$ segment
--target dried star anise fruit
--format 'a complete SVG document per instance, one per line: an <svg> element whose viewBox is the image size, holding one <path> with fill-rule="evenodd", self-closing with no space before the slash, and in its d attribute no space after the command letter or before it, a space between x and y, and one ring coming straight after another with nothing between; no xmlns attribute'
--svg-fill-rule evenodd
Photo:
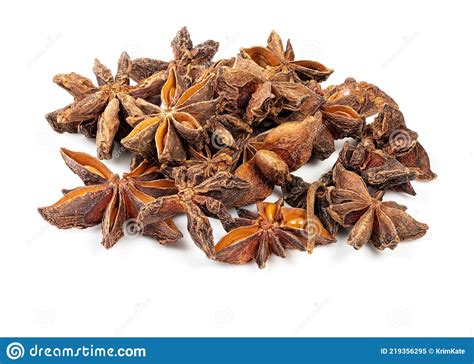
<svg viewBox="0 0 474 364"><path fill-rule="evenodd" d="M303 251L307 250L308 234L313 234L318 244L326 244L334 241L317 218L312 221L315 229L308 232L308 223L306 211L302 209L283 207L283 199L279 199L276 203L262 202L257 203L257 213L242 209L237 210L240 217L237 223L239 226L233 229L218 242L215 247L216 255L215 259L222 262L237 264L244 264L254 259L260 268L264 268L267 260L271 253L281 257L286 257L285 249L297 249Z"/></svg>
<svg viewBox="0 0 474 364"><path fill-rule="evenodd" d="M385 105L372 124L372 136L378 147L397 158L402 164L417 174L416 178L422 180L431 180L437 177L431 169L429 157L423 146L419 142L417 133L407 128L403 115L398 109L394 108L389 105Z"/></svg>
<svg viewBox="0 0 474 364"><path fill-rule="evenodd" d="M307 209L308 221L312 220L314 216L318 217L325 229L329 232L332 237L335 237L340 225L331 217L328 211L329 204L329 190L328 186L333 182L325 180L326 175L323 175L320 180L312 183L305 182L302 178L295 176L291 176L291 180L287 183L281 186L282 195L285 202L294 207ZM314 242L311 238L308 245L308 250L311 251L314 246Z"/></svg>
<svg viewBox="0 0 474 364"><path fill-rule="evenodd" d="M74 103L46 115L46 118L54 130L61 133L66 132L74 133L81 132L87 136L95 137L97 146L97 154L100 159L111 159L114 140L122 135L126 135L134 125L128 124L125 119L125 115L134 115L137 109L134 102L137 97L146 99L158 93L164 83L165 79L162 75L156 74L140 82L136 85L130 87L129 75L131 68L130 56L124 52L119 59L117 74L113 77L111 71L96 59L93 69L99 86L94 85L89 79L76 73L64 74L58 74L52 80L71 94L74 98Z"/></svg>
<svg viewBox="0 0 474 364"><path fill-rule="evenodd" d="M377 149L370 139L364 139L355 146L347 142L343 146L338 159L343 165L347 169L355 171L364 179L365 183L377 189L383 190L387 188L412 195L416 194L410 182L417 177L417 173L402 164L394 157L381 150Z"/></svg>
<svg viewBox="0 0 474 364"><path fill-rule="evenodd" d="M335 150L335 140L350 137L358 139L362 133L365 123L365 119L360 116L355 110L348 106L342 105L328 105L324 104L321 109L321 113L316 113L317 119L315 125L315 135L313 143L313 154L320 160L327 159Z"/></svg>
<svg viewBox="0 0 474 364"><path fill-rule="evenodd" d="M315 80L319 82L326 80L333 71L322 64L315 61L306 60L294 61L295 55L290 40L287 41L286 49L284 48L280 36L273 30L268 39L266 48L258 46L242 49L243 55L250 58L260 66L265 69L273 79L283 79L288 80L288 78L295 80Z"/></svg>
<svg viewBox="0 0 474 364"><path fill-rule="evenodd" d="M207 146L201 151L197 151L192 148L191 147L189 153L191 158L185 161L184 164L187 169L188 176L196 176L204 180L213 176L217 173L223 171L230 172L233 164L233 161L231 156L225 153L216 153L213 156L208 146Z"/></svg>
<svg viewBox="0 0 474 364"><path fill-rule="evenodd" d="M249 182L252 187L239 202L239 206L241 206L262 200L270 195L273 190L273 185L277 184L281 185L290 180L289 172L297 170L310 159L313 147L313 143L317 130L315 126L318 117L308 117L303 121L284 123L259 136L259 141L254 143L256 147L256 151L253 157L238 168L237 168L235 175Z"/></svg>
<svg viewBox="0 0 474 364"><path fill-rule="evenodd" d="M292 82L285 80L277 80L271 79L266 71L251 59L246 59L238 55L232 67L223 68L218 77L218 90L225 101L225 107L228 112L238 113L245 120L253 124L258 124L267 118L271 118L278 123L289 121L299 121L314 114L324 102L324 97L315 92L310 88L301 83Z"/></svg>
<svg viewBox="0 0 474 364"><path fill-rule="evenodd" d="M348 243L357 249L369 242L378 249L382 250L386 248L394 249L400 241L417 239L425 235L428 228L427 224L420 223L405 212L405 207L391 201L382 201L383 191L378 191L372 196L369 192L362 178L355 173L347 170L339 163L333 168L333 177L336 187L330 191L330 206L327 210L335 220L345 227L353 226L348 239Z"/></svg>
<svg viewBox="0 0 474 364"><path fill-rule="evenodd" d="M138 221L145 224L166 219L182 213L187 214L188 224L188 230L195 244L210 257L214 257L214 244L212 228L207 216L219 218L224 227L228 227L234 225L234 219L226 209L234 205L236 200L238 200L242 191L250 187L246 182L228 172L220 172L202 182L198 175L188 175L185 167L176 167L173 171L177 192L171 195L160 197L143 207L138 216Z"/></svg>
<svg viewBox="0 0 474 364"><path fill-rule="evenodd" d="M161 90L162 107L157 106L138 99L138 106L142 111L141 115L130 117L127 120L136 126L129 135L121 140L122 145L128 149L145 157L152 157L156 155L161 163L180 162L186 160L186 152L185 143L195 146L199 151L208 137L204 129L206 123L217 111L220 99L213 99L214 93L212 79L206 79L185 90L178 74L171 68L167 81Z"/></svg>
<svg viewBox="0 0 474 364"><path fill-rule="evenodd" d="M398 108L397 104L391 97L374 85L363 81L358 82L352 78L347 78L342 84L334 86L329 86L324 92L326 99L326 103L329 105L343 105L348 106L355 110L361 117L368 117L379 113L386 104L394 108Z"/></svg>
<svg viewBox="0 0 474 364"><path fill-rule="evenodd" d="M194 47L187 27L183 27L177 33L171 44L174 56L174 60L170 62L165 62L158 60L147 58L138 58L133 60L132 75L134 80L140 80L160 71L164 70L171 65L174 66L183 77L189 77L191 82L199 78L206 69L210 67L212 59L219 49L219 43L212 40L208 40L195 46Z"/></svg>
<svg viewBox="0 0 474 364"><path fill-rule="evenodd" d="M176 191L173 181L165 179L154 179L160 174L156 167L145 161L129 173L124 173L122 178L112 172L97 159L85 153L75 152L62 148L60 153L68 167L83 180L86 186L64 191L65 195L53 205L38 209L43 218L50 223L62 229L75 228L85 228L101 224L103 238L102 243L106 248L111 248L124 234L124 229L140 229L132 233L149 236L164 244L172 243L180 239L182 235L176 227L171 219L165 219L144 225L137 224L136 217L141 208L152 201L157 197Z"/></svg>

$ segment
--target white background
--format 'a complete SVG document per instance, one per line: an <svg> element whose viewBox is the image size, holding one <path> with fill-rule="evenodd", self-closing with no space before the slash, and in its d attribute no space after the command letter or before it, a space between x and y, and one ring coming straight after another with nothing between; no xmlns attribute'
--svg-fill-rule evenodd
<svg viewBox="0 0 474 364"><path fill-rule="evenodd" d="M473 95L472 12L468 2L286 1L236 1L145 2L135 1L85 2L15 1L1 4L0 34L2 47L1 125L2 139L0 270L0 336L50 335L55 336L447 336L473 336L472 268L474 247L472 232L473 126L472 99ZM102 248L99 228L65 231L49 226L36 211L36 207L52 204L60 197L60 190L82 184L67 168L59 155L60 146L95 154L95 144L81 135L60 135L53 132L42 115L69 103L72 97L51 82L53 74L74 71L92 78L92 66L95 56L113 69L123 49L133 57L171 58L170 41L182 25L187 25L196 44L210 38L222 42L218 58L234 56L241 46L264 45L269 32L275 28L285 40L290 36L298 59L313 58L336 70L327 84L342 82L347 75L377 84L398 102L410 128L417 130L439 178L431 183L413 183L418 195L414 197L391 194L386 196L408 206L412 216L431 225L425 238L401 244L395 251L377 252L367 246L358 252L343 242L317 249L312 255L290 251L288 259L271 258L263 271L254 264L231 266L208 261L187 236L174 247L163 247L146 238L122 239L110 252ZM335 155L327 162L308 165L296 174L313 181L333 163ZM120 173L126 170L128 161L127 155L106 165ZM185 232L185 220L181 216L176 221Z"/></svg>

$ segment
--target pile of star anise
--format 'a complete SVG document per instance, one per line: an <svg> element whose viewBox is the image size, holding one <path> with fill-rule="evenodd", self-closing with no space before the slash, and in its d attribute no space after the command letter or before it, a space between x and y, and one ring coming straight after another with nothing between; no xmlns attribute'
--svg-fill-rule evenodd
<svg viewBox="0 0 474 364"><path fill-rule="evenodd" d="M64 191L64 196L54 204L39 210L44 219L60 228L84 228L101 224L104 247L110 248L126 233L150 236L162 244L172 244L183 237L171 219L178 214L186 214L190 236L209 258L223 262L240 264L255 260L261 269L271 253L284 257L289 248L311 252L315 246L333 243L340 228L349 228L348 243L357 249L369 242L378 249L395 248L400 241L422 237L429 226L418 222L405 212L406 208L392 201L382 201L385 189L415 195L411 180L432 180L436 175L431 171L428 155L418 140L416 132L408 129L395 101L375 85L349 78L342 84L324 88L320 85L333 71L317 61L296 60L290 41L284 46L277 33L271 32L266 46L242 48L235 58L213 61L219 43L209 40L194 47L187 29L182 28L171 43L174 59L168 62L147 58L131 59L127 53L120 55L116 75L96 59L93 68L98 84L76 73L58 74L52 80L72 95L72 103L45 116L56 132L81 133L96 140L97 158L84 153L62 149L61 153L68 167L83 180L84 186ZM308 183L291 174L312 159L325 160L335 151L335 139L352 138L346 142L333 169L314 182ZM109 170L99 159L110 159L127 151L131 152L131 170L120 177ZM219 219L228 233L215 243L209 218ZM263 202L274 190L276 185L281 187L282 197L275 202ZM256 211L241 208L256 202ZM237 208L238 217L231 214L231 208ZM374 115L372 123L365 121Z"/></svg>

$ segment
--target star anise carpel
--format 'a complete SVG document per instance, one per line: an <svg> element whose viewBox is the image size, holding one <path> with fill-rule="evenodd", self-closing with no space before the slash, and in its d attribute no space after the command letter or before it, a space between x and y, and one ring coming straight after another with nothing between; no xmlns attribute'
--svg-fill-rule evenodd
<svg viewBox="0 0 474 364"><path fill-rule="evenodd" d="M189 174L185 167L176 167L173 172L177 193L161 197L143 207L138 216L138 220L145 224L170 218L179 214L185 213L188 221L188 230L193 241L209 257L214 257L214 246L213 233L208 216L218 218L225 228L234 225L234 219L227 210L234 205L244 190L250 188L246 182L228 172L222 171L207 179L201 181L196 174Z"/></svg>
<svg viewBox="0 0 474 364"><path fill-rule="evenodd" d="M233 159L228 153L215 153L214 156L207 145L202 151L197 151L192 148L189 151L190 158L183 163L186 166L188 175L190 176L194 175L204 180L213 176L220 171L225 171L230 172L233 165Z"/></svg>
<svg viewBox="0 0 474 364"><path fill-rule="evenodd" d="M334 241L318 219L314 217L310 225L305 209L283 207L283 200L279 199L276 203L262 202L257 202L257 213L243 209L238 209L240 219L235 223L239 226L233 229L218 242L215 247L216 255L215 259L222 262L237 264L244 264L254 259L260 268L264 268L270 253L282 257L286 257L285 249L295 249L303 251L307 250L308 234L313 234L318 242L324 244Z"/></svg>
<svg viewBox="0 0 474 364"><path fill-rule="evenodd" d="M289 39L285 49L279 35L273 30L268 39L266 47L257 46L249 48L242 48L243 55L250 58L260 66L266 69L273 79L282 79L309 80L315 80L319 82L326 80L330 76L333 71L322 64L318 62L309 60L303 60L295 61L295 55Z"/></svg>
<svg viewBox="0 0 474 364"><path fill-rule="evenodd" d="M353 78L347 78L342 84L338 85L330 86L323 91L328 105L342 105L347 106L353 109L362 117L368 117L379 113L386 104L398 110L398 106L394 100L383 91L374 85L363 81L358 82Z"/></svg>
<svg viewBox="0 0 474 364"><path fill-rule="evenodd" d="M163 244L173 243L183 236L176 227L171 219L166 219L143 225L136 225L136 218L140 209L155 198L176 191L173 180L163 179L154 179L160 174L156 167L145 161L129 173L124 173L122 178L112 172L97 159L85 153L75 152L62 148L61 154L67 166L84 181L85 186L66 191L65 195L53 205L38 209L44 220L62 229L75 228L85 228L101 224L103 238L102 243L106 248L111 248L124 234L124 229L140 229L129 233L148 235Z"/></svg>
<svg viewBox="0 0 474 364"><path fill-rule="evenodd" d="M177 33L171 43L174 59L170 62L163 61L149 58L137 58L132 61L132 78L137 81L150 76L156 73L167 69L170 65L176 68L180 74L188 79L192 82L199 78L211 65L212 59L219 49L219 43L213 40L209 40L194 46L187 27L183 27Z"/></svg>
<svg viewBox="0 0 474 364"><path fill-rule="evenodd" d="M335 188L330 191L330 205L328 211L334 219L344 227L352 227L347 243L358 249L369 242L378 249L382 250L386 248L394 249L402 240L412 240L422 237L426 233L428 226L417 221L405 212L406 208L391 201L382 201L383 191L378 191L371 195L361 177L355 173L347 170L339 163L334 167L333 174Z"/></svg>
<svg viewBox="0 0 474 364"><path fill-rule="evenodd" d="M134 102L136 98L147 99L159 91L165 80L161 74L155 74L133 86L130 85L129 75L131 68L131 59L125 51L119 59L117 73L114 77L109 69L96 59L94 64L93 71L97 78L98 86L94 85L88 78L74 73L56 75L52 80L57 84L69 92L74 98L74 103L46 115L46 118L54 130L61 133L66 132L75 133L79 132L91 137L95 137L97 146L97 154L100 159L111 159L115 139L131 131L131 125L126 122L126 115L135 115L136 109Z"/></svg>
<svg viewBox="0 0 474 364"><path fill-rule="evenodd" d="M137 106L141 111L141 115L132 116L127 119L129 123L136 125L129 135L121 140L122 145L128 149L145 157L152 158L156 155L160 162L170 163L182 162L186 160L186 145L194 146L198 150L202 149L208 137L205 130L207 121L216 114L219 104L219 98L213 98L214 91L212 78L204 80L186 89L173 67L169 73L168 78L161 91L161 107L138 99Z"/></svg>

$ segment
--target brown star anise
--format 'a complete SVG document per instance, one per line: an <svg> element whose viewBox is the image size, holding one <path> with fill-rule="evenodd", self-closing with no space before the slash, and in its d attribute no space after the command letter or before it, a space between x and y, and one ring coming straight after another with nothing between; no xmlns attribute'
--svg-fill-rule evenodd
<svg viewBox="0 0 474 364"><path fill-rule="evenodd" d="M377 189L383 190L389 188L400 192L404 192L412 195L416 194L410 182L417 177L417 173L402 164L394 157L375 147L372 139L365 138L356 145L352 145L348 142L345 143L339 155L338 159L346 169L354 170L364 179L365 183Z"/></svg>
<svg viewBox="0 0 474 364"><path fill-rule="evenodd" d="M265 76L261 67L251 60L242 58L242 56L238 56L231 66L222 66L217 73L217 91L224 98L223 107L226 113L238 116L252 123L257 123L264 119L268 114L270 109L270 105L274 97L271 91L271 84Z"/></svg>
<svg viewBox="0 0 474 364"><path fill-rule="evenodd" d="M204 70L208 68L211 64L212 59L217 52L219 47L219 43L212 40L208 40L195 46L194 47L187 27L183 27L177 33L171 44L174 56L174 60L170 62L165 62L158 60L147 58L138 58L133 60L132 75L134 80L139 80L150 76L157 72L167 69L170 64L174 66L182 76L190 77L190 81L193 81L200 77Z"/></svg>
<svg viewBox="0 0 474 364"><path fill-rule="evenodd" d="M326 80L333 71L322 64L315 61L306 60L294 61L295 55L290 40L287 41L286 49L284 49L282 41L279 35L274 31L272 31L267 42L267 47L258 46L249 48L242 49L242 54L251 59L268 72L270 77L274 79L293 80L315 80L319 82Z"/></svg>
<svg viewBox="0 0 474 364"><path fill-rule="evenodd" d="M190 147L189 155L190 153L190 158L183 163L187 168L187 172L189 176L195 175L199 178L206 179L211 177L221 171L225 171L230 172L233 164L233 161L231 156L225 153L216 153L213 156L208 146L207 146L201 151L197 151Z"/></svg>
<svg viewBox="0 0 474 364"><path fill-rule="evenodd" d="M131 68L131 62L128 54L124 52L119 59L117 75L113 77L111 71L96 59L93 70L97 78L98 86L97 88L89 79L75 73L56 75L52 80L57 84L69 92L74 98L74 103L46 115L46 118L54 130L61 133L66 132L75 133L79 131L88 136L96 138L98 159L111 159L114 140L122 135L126 135L134 125L127 124L124 115L135 115L137 109L134 102L137 97L146 99L158 93L165 80L162 74L156 74L140 82L136 85L130 87L129 76Z"/></svg>
<svg viewBox="0 0 474 364"><path fill-rule="evenodd" d="M352 78L347 78L342 84L334 86L329 86L324 92L328 105L343 105L348 106L355 110L361 117L368 117L379 113L386 104L398 109L398 105L396 103L391 97L374 85L363 81L358 82Z"/></svg>
<svg viewBox="0 0 474 364"><path fill-rule="evenodd" d="M62 148L61 154L68 167L83 180L86 186L67 191L61 199L51 206L38 209L43 218L50 223L62 229L75 228L85 228L101 224L103 237L102 244L107 248L111 248L124 234L124 228L141 229L133 232L149 236L164 244L172 243L180 239L182 235L176 227L171 219L165 219L141 226L136 224L135 220L139 211L144 205L153 201L156 197L176 191L173 181L165 179L155 179L159 173L159 169L146 161L142 162L137 168L128 173L124 173L122 178L112 172L97 159L85 153L75 152Z"/></svg>
<svg viewBox="0 0 474 364"><path fill-rule="evenodd" d="M185 90L181 79L172 67L166 82L161 91L162 107L140 100L136 101L142 112L140 116L131 117L127 119L136 126L129 135L121 140L122 145L128 149L145 157L157 155L160 161L165 163L176 162L183 162L186 158L186 149L182 139L188 143L195 146L199 151L208 137L204 129L207 121L216 114L220 99L213 99L214 92L212 79L206 79Z"/></svg>
<svg viewBox="0 0 474 364"><path fill-rule="evenodd" d="M335 150L335 140L350 137L359 139L366 121L355 111L355 110L348 106L342 105L333 105L325 104L321 109L322 117L317 119L315 128L317 129L313 144L313 148L314 154L318 159L323 160L329 157Z"/></svg>
<svg viewBox="0 0 474 364"><path fill-rule="evenodd" d="M333 169L333 177L336 187L330 191L330 200L331 204L328 211L334 219L344 227L353 226L348 239L348 243L357 249L369 242L378 249L382 250L386 248L394 249L400 241L420 238L426 233L428 226L415 220L405 212L406 208L392 201L382 202L383 191L376 192L373 196L369 194L367 187L361 177L355 173L347 170L338 162Z"/></svg>
<svg viewBox="0 0 474 364"><path fill-rule="evenodd" d="M260 268L264 268L268 257L272 253L281 257L286 257L285 249L297 249L303 251L307 250L308 234L308 221L305 209L283 207L283 200L279 199L276 203L262 202L257 203L257 213L242 209L238 210L240 218L238 222L239 226L233 229L216 244L216 260L223 262L235 264L244 264L254 259ZM313 233L318 244L326 244L334 240L316 217L313 221L315 229L309 233Z"/></svg>
<svg viewBox="0 0 474 364"><path fill-rule="evenodd" d="M269 117L279 123L287 121L299 121L315 113L324 102L324 97L318 94L304 84L282 80L271 79L265 70L252 60L238 56L232 67L226 67L219 73L218 84L219 91L225 101L225 107L228 112L239 113L243 119L253 124L257 124Z"/></svg>
<svg viewBox="0 0 474 364"><path fill-rule="evenodd" d="M307 210L308 220L311 221L314 216L317 216L325 229L329 232L331 236L335 237L340 225L331 217L328 211L329 204L329 194L332 178L330 182L326 180L327 174L322 176L320 180L310 183L305 182L302 178L292 175L290 181L281 186L283 200L293 207L302 208ZM309 239L309 252L314 246L312 239Z"/></svg>
<svg viewBox="0 0 474 364"><path fill-rule="evenodd" d="M369 131L365 132L374 139L378 147L390 155L394 156L400 163L407 167L416 174L416 178L422 180L431 180L436 178L436 174L431 170L429 156L423 147L419 142L417 133L407 128L402 112L386 104L371 125L371 136Z"/></svg>
<svg viewBox="0 0 474 364"><path fill-rule="evenodd" d="M310 159L313 147L313 143L317 130L316 126L317 117L321 117L319 112L316 117L308 117L303 121L284 123L266 132L259 135L258 142L254 144L257 150L254 156L249 160L238 167L235 173L237 176L249 182L252 187L239 201L239 206L241 206L265 199L272 193L274 184L282 185L290 179L289 173L298 169Z"/></svg>
<svg viewBox="0 0 474 364"><path fill-rule="evenodd" d="M138 221L145 224L170 218L181 213L186 213L188 222L188 230L195 244L210 257L214 257L214 245L212 228L207 216L218 217L225 228L234 225L234 218L228 213L227 208L233 206L245 189L249 188L248 183L228 172L219 172L213 176L199 183L200 178L196 175L188 176L187 172L185 167L176 167L173 171L177 193L159 198L143 207L138 216Z"/></svg>

